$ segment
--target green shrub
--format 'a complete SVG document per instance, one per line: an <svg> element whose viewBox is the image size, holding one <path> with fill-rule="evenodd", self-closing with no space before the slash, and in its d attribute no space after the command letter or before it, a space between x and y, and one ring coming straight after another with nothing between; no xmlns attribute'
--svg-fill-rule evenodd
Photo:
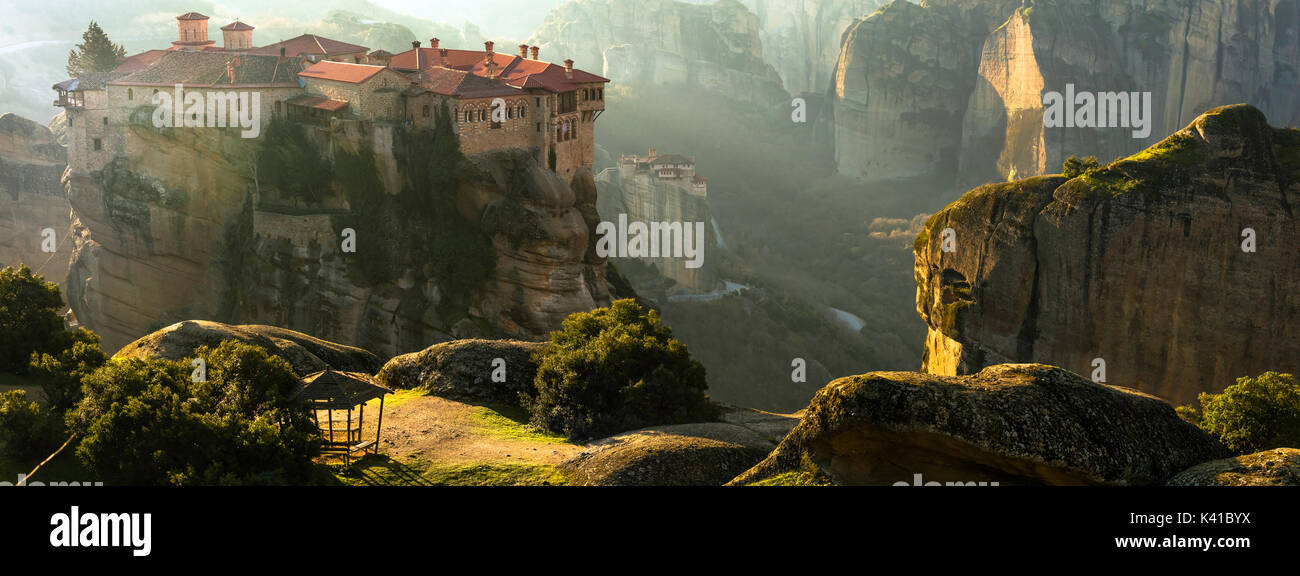
<svg viewBox="0 0 1300 576"><path fill-rule="evenodd" d="M1090 171L1096 170L1099 166L1099 162L1095 155L1080 159L1072 155L1063 162L1062 175L1068 178L1074 178L1084 174Z"/></svg>
<svg viewBox="0 0 1300 576"><path fill-rule="evenodd" d="M63 304L58 286L52 282L47 282L24 264L18 268L6 267L0 270L0 372L23 373L26 369L33 352L54 352L62 350L69 345L70 337L59 314Z"/></svg>
<svg viewBox="0 0 1300 576"><path fill-rule="evenodd" d="M207 381L192 381L190 361L175 361L130 359L110 362L84 379L84 396L67 417L69 428L82 437L76 453L85 466L110 481L131 484L272 484L300 481L311 473L311 458L318 453L319 439L306 413L292 406L288 396L298 379L287 362L256 347L228 340L214 349L202 347L196 353L207 360Z"/></svg>
<svg viewBox="0 0 1300 576"><path fill-rule="evenodd" d="M33 352L27 372L41 382L50 411L56 414L62 414L75 405L81 398L82 379L90 374L107 362L108 356L101 348L99 336L91 331L80 329L71 334L72 345L54 354Z"/></svg>
<svg viewBox="0 0 1300 576"><path fill-rule="evenodd" d="M704 367L693 359L684 345L672 337L670 328L661 323L657 311L646 312L631 299L615 301L611 307L573 314L563 322L562 329L552 333L550 346L537 353L538 369L535 394L523 394L522 399L534 425L577 439L596 437L645 426L712 420L717 414L705 393L707 386Z"/></svg>
<svg viewBox="0 0 1300 576"><path fill-rule="evenodd" d="M1238 378L1237 383L1218 394L1201 393L1198 397L1200 411L1186 405L1178 409L1179 415L1218 438L1226 447L1238 454L1246 454L1279 447L1300 447L1300 386L1293 375L1273 372L1266 372L1254 378L1246 377Z"/></svg>
<svg viewBox="0 0 1300 576"><path fill-rule="evenodd" d="M0 394L0 454L13 458L30 459L46 456L58 446L63 429L60 423L38 404L27 400L25 390L13 390Z"/></svg>

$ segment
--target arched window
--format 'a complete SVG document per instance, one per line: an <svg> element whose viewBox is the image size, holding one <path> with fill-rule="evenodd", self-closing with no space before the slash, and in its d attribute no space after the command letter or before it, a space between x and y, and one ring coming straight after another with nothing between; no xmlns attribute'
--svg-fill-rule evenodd
<svg viewBox="0 0 1300 576"><path fill-rule="evenodd" d="M521 118L525 118L526 116L526 106L522 104L519 108L519 117Z"/></svg>
<svg viewBox="0 0 1300 576"><path fill-rule="evenodd" d="M133 90L132 88L128 88L127 92L128 100L133 100Z"/></svg>

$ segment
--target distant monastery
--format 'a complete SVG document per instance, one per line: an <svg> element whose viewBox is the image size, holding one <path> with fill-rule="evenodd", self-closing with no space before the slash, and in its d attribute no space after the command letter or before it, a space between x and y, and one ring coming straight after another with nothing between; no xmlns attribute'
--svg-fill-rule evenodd
<svg viewBox="0 0 1300 576"><path fill-rule="evenodd" d="M519 45L517 54L497 53L491 41L481 51L444 49L434 37L426 49L416 40L408 51L394 54L309 34L261 47L253 45L253 27L238 20L222 27L223 47L208 39L208 17L194 11L177 17L178 38L170 48L149 50L126 58L113 72L90 74L53 85L58 97L53 103L67 112L70 169L82 172L97 170L113 158L126 153L131 133L126 127L151 108L153 94L182 85L185 92L259 92L263 128L276 115L321 127L351 121L419 129L432 128L444 103L450 112L465 154L507 149L532 150L539 161L567 179L580 167L590 169L594 159L594 123L605 108L605 78L574 68L572 59L558 65L540 60L538 46ZM493 102L504 101L504 110L493 115Z"/></svg>

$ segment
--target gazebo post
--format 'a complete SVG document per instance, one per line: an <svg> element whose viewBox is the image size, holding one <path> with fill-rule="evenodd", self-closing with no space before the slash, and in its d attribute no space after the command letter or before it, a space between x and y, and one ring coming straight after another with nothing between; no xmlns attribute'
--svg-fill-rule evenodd
<svg viewBox="0 0 1300 576"><path fill-rule="evenodd" d="M380 436L382 429L382 420L384 405L384 397L382 394L380 397L379 415L377 420L376 437L375 443L373 447L372 453L377 454L380 441Z"/></svg>

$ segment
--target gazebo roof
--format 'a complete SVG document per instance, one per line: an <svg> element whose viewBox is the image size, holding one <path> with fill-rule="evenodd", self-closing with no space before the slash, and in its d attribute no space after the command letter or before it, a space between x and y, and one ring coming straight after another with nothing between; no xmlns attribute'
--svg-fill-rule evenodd
<svg viewBox="0 0 1300 576"><path fill-rule="evenodd" d="M293 396L298 399L314 402L317 406L332 409L347 409L363 404L368 401L392 393L392 391L373 382L373 377L366 374L355 372L347 372L329 369L308 375L302 379L303 385Z"/></svg>

